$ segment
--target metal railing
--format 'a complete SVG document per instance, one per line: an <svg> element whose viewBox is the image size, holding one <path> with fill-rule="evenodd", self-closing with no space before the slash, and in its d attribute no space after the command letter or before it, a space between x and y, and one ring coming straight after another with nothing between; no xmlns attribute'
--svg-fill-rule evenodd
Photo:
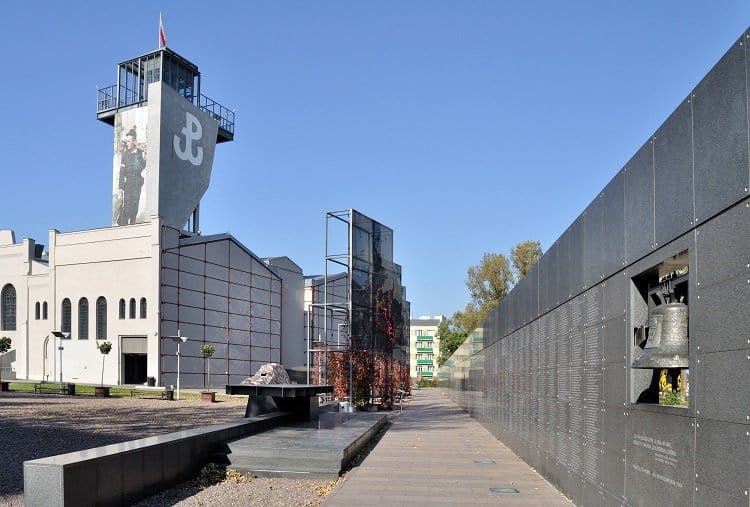
<svg viewBox="0 0 750 507"><path fill-rule="evenodd" d="M118 95L117 85L113 85L97 89L97 114L119 108L141 103L146 101L146 97L138 91L127 88L121 84ZM216 121L221 129L232 135L234 134L235 116L235 112L229 109L205 95L201 94L197 105L199 109L206 113Z"/></svg>

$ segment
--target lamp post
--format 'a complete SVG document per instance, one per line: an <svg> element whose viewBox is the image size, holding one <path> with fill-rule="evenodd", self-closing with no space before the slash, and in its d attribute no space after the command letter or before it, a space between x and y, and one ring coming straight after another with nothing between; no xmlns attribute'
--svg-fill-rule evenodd
<svg viewBox="0 0 750 507"><path fill-rule="evenodd" d="M180 345L188 340L188 338L180 335L180 331L178 328L177 336L168 336L164 337L171 340L177 344L177 349L176 353L177 361L177 400L180 401Z"/></svg>
<svg viewBox="0 0 750 507"><path fill-rule="evenodd" d="M60 344L57 348L60 352L60 383L63 383L63 367L62 369L63 361L63 352L64 348L62 344L62 339L68 339L70 336L70 332L52 331L53 336L61 339Z"/></svg>

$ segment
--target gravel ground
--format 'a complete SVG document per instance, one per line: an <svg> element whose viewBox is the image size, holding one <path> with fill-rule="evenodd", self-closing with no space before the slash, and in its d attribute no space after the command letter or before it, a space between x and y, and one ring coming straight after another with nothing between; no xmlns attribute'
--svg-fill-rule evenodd
<svg viewBox="0 0 750 507"><path fill-rule="evenodd" d="M0 506L23 507L23 461L95 447L205 425L235 420L244 416L245 398L209 404L196 400L184 400L177 402L150 399L124 398L99 399L86 396L67 396L11 393L0 393ZM317 506L337 482L307 480L250 478L231 471L225 474L209 467L197 480L183 484L144 500L137 505L144 507L171 505L191 506L222 505Z"/></svg>

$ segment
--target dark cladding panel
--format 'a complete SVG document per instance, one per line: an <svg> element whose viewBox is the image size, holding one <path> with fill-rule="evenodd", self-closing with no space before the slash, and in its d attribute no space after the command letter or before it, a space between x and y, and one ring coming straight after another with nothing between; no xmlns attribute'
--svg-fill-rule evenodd
<svg viewBox="0 0 750 507"><path fill-rule="evenodd" d="M609 364L602 366L602 387L603 395L601 401L606 404L607 408L618 409L623 408L626 398L626 369L624 363L619 363Z"/></svg>
<svg viewBox="0 0 750 507"><path fill-rule="evenodd" d="M654 243L654 179L653 156L653 144L650 140L635 154L625 167L625 227L626 261L630 263L651 251Z"/></svg>
<svg viewBox="0 0 750 507"><path fill-rule="evenodd" d="M750 300L750 285L746 276L740 276L730 280L704 288L699 286L696 291L697 297L691 298L689 309L689 344L691 351L705 353L740 349L750 347L750 312L749 308Z"/></svg>
<svg viewBox="0 0 750 507"><path fill-rule="evenodd" d="M603 448L611 450L621 455L625 452L627 439L628 421L628 417L623 407L611 406L602 406L602 420L601 439ZM620 478L621 482L623 478L621 474Z"/></svg>
<svg viewBox="0 0 750 507"><path fill-rule="evenodd" d="M549 286L548 277L550 269L549 265L550 263L549 255L546 252L539 260L536 266L536 270L538 271L538 289L539 309L539 313L542 314L546 313L550 309Z"/></svg>
<svg viewBox="0 0 750 507"><path fill-rule="evenodd" d="M584 283L588 288L601 281L603 274L602 214L602 198L599 194L584 212L584 250L583 275Z"/></svg>
<svg viewBox="0 0 750 507"><path fill-rule="evenodd" d="M547 281L549 304L549 310L555 307L559 304L558 299L558 275L559 267L558 260L559 240L552 245L545 255L548 259L547 265L548 269L547 277Z"/></svg>
<svg viewBox="0 0 750 507"><path fill-rule="evenodd" d="M624 267L625 255L625 235L624 186L625 179L623 171L620 171L605 188L602 194L603 218L602 250L603 270L605 278Z"/></svg>
<svg viewBox="0 0 750 507"><path fill-rule="evenodd" d="M747 195L749 163L748 158L748 128L745 56L745 48L737 41L695 89L692 98L693 116L695 194L695 212L698 224Z"/></svg>
<svg viewBox="0 0 750 507"><path fill-rule="evenodd" d="M701 418L708 418L746 424L750 423L750 349L739 350L696 355L698 362L695 368L691 368L691 381L696 382L699 392L694 396L697 416Z"/></svg>
<svg viewBox="0 0 750 507"><path fill-rule="evenodd" d="M654 143L655 192L655 245L660 246L689 230L692 226L694 217L693 202L692 132L692 112L689 100L684 100L655 134Z"/></svg>
<svg viewBox="0 0 750 507"><path fill-rule="evenodd" d="M569 236L569 261L567 270L569 273L569 289L571 296L578 294L584 289L584 269L583 265L584 259L584 218L581 214L573 223L568 232Z"/></svg>
<svg viewBox="0 0 750 507"><path fill-rule="evenodd" d="M748 501L747 493L750 480L750 436L748 436L748 426L704 419L697 419L696 435L695 466L696 481L704 485L720 490L737 499L743 499L746 506Z"/></svg>
<svg viewBox="0 0 750 507"><path fill-rule="evenodd" d="M739 275L745 276L749 272L748 265L750 261L750 206L750 201L734 207L716 218L700 226L696 233L697 281L699 289L706 287Z"/></svg>
<svg viewBox="0 0 750 507"><path fill-rule="evenodd" d="M623 317L625 314L630 284L629 278L623 273L618 274L606 280L603 285L602 303L603 315L604 320L606 320L618 317Z"/></svg>
<svg viewBox="0 0 750 507"><path fill-rule="evenodd" d="M697 479L695 485L694 506L711 506L734 507L747 507L748 503L746 496L741 499L731 496L720 490L706 486Z"/></svg>
<svg viewBox="0 0 750 507"><path fill-rule="evenodd" d="M603 360L607 363L620 363L625 361L626 352L629 341L630 334L628 331L624 317L609 320L604 322L602 326L602 342Z"/></svg>
<svg viewBox="0 0 750 507"><path fill-rule="evenodd" d="M624 493L625 453L621 448L602 447L599 463L599 474L604 490L615 498L610 498L608 502L604 501L602 505L610 505L620 507L625 504L622 499ZM624 444L624 435L625 431L623 429L623 446Z"/></svg>
<svg viewBox="0 0 750 507"><path fill-rule="evenodd" d="M632 505L693 505L694 478L693 463L695 449L694 424L691 418L663 413L630 410L628 421L627 461L625 494Z"/></svg>
<svg viewBox="0 0 750 507"><path fill-rule="evenodd" d="M559 238L557 245L557 256L556 260L557 282L557 303L561 304L568 300L571 296L570 275L570 228Z"/></svg>
<svg viewBox="0 0 750 507"><path fill-rule="evenodd" d="M585 306L584 311L584 327L598 326L601 324L603 315L602 308L602 297L603 289L600 285L596 285L589 289L584 295Z"/></svg>

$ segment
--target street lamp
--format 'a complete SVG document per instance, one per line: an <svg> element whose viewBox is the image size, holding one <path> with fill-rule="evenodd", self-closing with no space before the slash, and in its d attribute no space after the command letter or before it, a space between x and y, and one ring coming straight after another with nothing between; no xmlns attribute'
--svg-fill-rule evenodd
<svg viewBox="0 0 750 507"><path fill-rule="evenodd" d="M53 336L61 339L60 344L57 348L60 352L60 383L64 382L63 381L63 371L62 367L63 361L63 352L64 348L62 345L62 339L68 339L72 333L68 332L52 331Z"/></svg>
<svg viewBox="0 0 750 507"><path fill-rule="evenodd" d="M180 345L188 340L188 338L180 335L180 330L178 329L178 336L169 336L163 337L169 339L177 344L176 358L177 356L177 400L180 401Z"/></svg>

